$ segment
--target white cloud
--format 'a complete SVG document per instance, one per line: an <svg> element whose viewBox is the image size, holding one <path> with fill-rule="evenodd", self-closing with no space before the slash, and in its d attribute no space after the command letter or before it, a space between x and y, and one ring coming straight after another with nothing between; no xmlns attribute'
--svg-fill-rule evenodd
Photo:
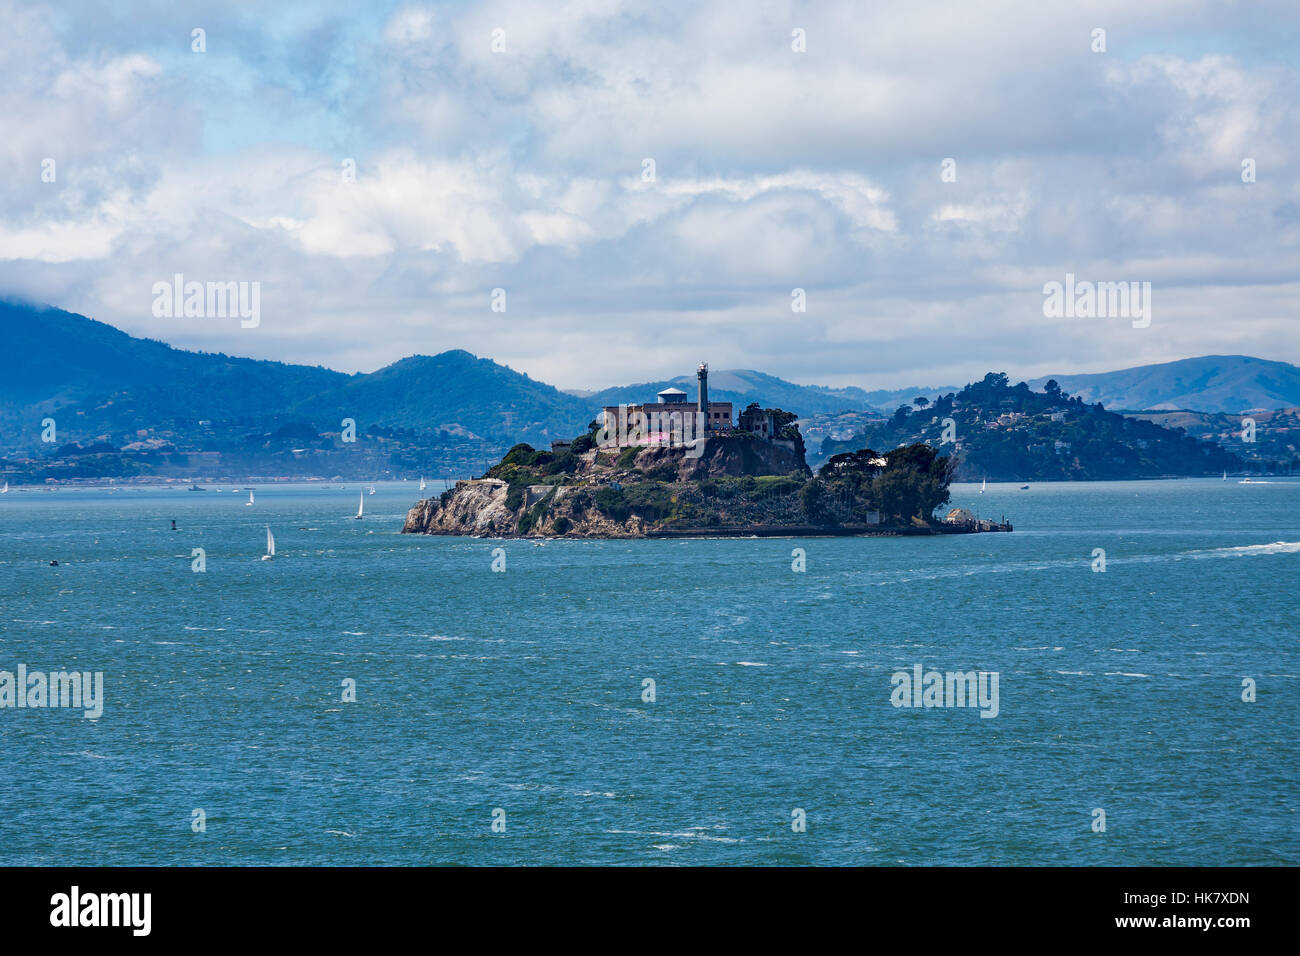
<svg viewBox="0 0 1300 956"><path fill-rule="evenodd" d="M695 354L807 380L870 385L949 380L1016 363L1062 371L1209 352L1251 351L1300 361L1300 336L1278 334L1290 317L1282 287L1296 267L1300 230L1300 71L1280 43L1281 4L1228 12L1211 4L1097 2L1076 10L1024 0L988 9L933 0L864 13L845 3L641 4L594 0L564 3L410 4L369 20L334 11L269 19L179 3L162 29L143 6L110 18L92 6L0 5L5 130L0 152L16 175L0 181L0 284L179 344L369 369L412 352L461 347L512 363L540 378L587 385L667 373ZM268 318L255 337L220 327L155 323L143 298L153 280L176 273L262 280ZM1153 281L1159 310L1145 339L1102 325L1052 328L1041 319L1041 283L1069 271L1099 279ZM187 26L203 10L213 54L190 56ZM510 289L507 314L487 311L488 289ZM789 289L807 288L809 313L790 313ZM1108 53L1089 51L1090 30L1107 25ZM228 148L228 122L242 122L251 142ZM1257 159L1259 182L1240 182L1242 158ZM40 182L42 158L58 160L58 182ZM792 27L807 30L808 53L790 51ZM940 181L943 158L957 158L957 182ZM491 30L505 29L506 53L490 52ZM342 182L343 159L357 160L357 182ZM656 181L641 181L644 158L656 160ZM574 343L600 341L600 360Z"/></svg>

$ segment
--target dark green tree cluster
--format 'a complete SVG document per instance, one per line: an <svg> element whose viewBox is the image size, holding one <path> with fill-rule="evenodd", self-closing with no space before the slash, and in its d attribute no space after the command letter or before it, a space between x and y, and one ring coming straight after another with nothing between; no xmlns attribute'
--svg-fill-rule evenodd
<svg viewBox="0 0 1300 956"><path fill-rule="evenodd" d="M922 442L894 449L883 456L869 448L834 455L820 469L817 480L824 488L823 495L835 499L853 501L855 510L879 511L884 523L910 523L915 519L928 522L936 509L950 500L949 488L956 468L956 461ZM809 492L809 497L815 501L818 496Z"/></svg>

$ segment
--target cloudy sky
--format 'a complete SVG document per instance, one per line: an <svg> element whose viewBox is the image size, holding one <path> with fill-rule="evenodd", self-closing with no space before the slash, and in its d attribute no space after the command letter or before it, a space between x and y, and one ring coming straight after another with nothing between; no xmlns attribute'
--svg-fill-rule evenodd
<svg viewBox="0 0 1300 956"><path fill-rule="evenodd" d="M191 2L0 3L0 292L48 302L178 346L369 371L409 354L464 348L563 387L593 387L679 375L699 362L760 369L798 382L875 387L961 383L996 368L1014 376L1101 370L1217 352L1300 361L1300 9L1288 2L929 2L555 2L276 4L269 10ZM1044 318L1043 285L1070 272L1085 280L1151 282L1152 324L1136 330L1126 318ZM154 318L152 286L179 273L188 280L260 282L262 324L245 329L236 318ZM806 290L806 312L792 312L792 289ZM1256 182L1242 182L1243 160L1254 159ZM490 308L496 288L506 290L505 312ZM54 159L54 182L41 181L44 160ZM195 28L202 28L207 52L193 52ZM947 158L955 160L956 182L941 177Z"/></svg>

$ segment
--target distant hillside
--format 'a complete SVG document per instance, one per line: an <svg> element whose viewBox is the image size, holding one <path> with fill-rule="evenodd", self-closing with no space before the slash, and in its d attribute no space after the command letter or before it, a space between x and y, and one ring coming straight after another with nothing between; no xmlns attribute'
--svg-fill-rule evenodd
<svg viewBox="0 0 1300 956"><path fill-rule="evenodd" d="M0 422L8 433L6 445L38 442L41 418L47 413L66 408L60 428L69 433L134 429L176 418L262 418L269 409L282 409L301 398L345 383L350 376L326 369L179 350L153 340L135 338L108 325L62 310L0 302Z"/></svg>
<svg viewBox="0 0 1300 956"><path fill-rule="evenodd" d="M0 303L0 452L39 448L42 417L55 412L60 440L124 442L135 439L137 431L159 430L181 439L194 434L200 422L272 429L291 423L309 424L321 431L338 431L342 418L353 417L361 430L373 425L431 434L445 432L508 446L519 438L540 443L581 432L591 419L592 404L463 350L408 358L368 375L349 375L327 369L180 350L159 342L135 337L81 315L24 304Z"/></svg>
<svg viewBox="0 0 1300 956"><path fill-rule="evenodd" d="M1126 417L1068 395L1053 385L1042 392L1034 392L1023 382L1011 387L1005 374L989 373L985 378L918 410L902 405L890 419L877 424L847 440L824 440L821 451L826 456L869 448L879 452L919 441L946 449L958 459L958 479L1016 481L1124 479L1169 476L1197 476L1242 469L1242 460L1224 448L1140 419ZM945 441L945 419L951 419L951 441Z"/></svg>
<svg viewBox="0 0 1300 956"><path fill-rule="evenodd" d="M565 393L504 366L462 350L453 350L434 356L411 356L367 375L358 376L340 386L292 406L291 412L313 421L335 424L343 417L354 417L357 421L418 430L462 429L485 439L511 444L520 439L544 444L552 439L574 437L592 420L594 409L591 402Z"/></svg>
<svg viewBox="0 0 1300 956"><path fill-rule="evenodd" d="M0 301L0 471L16 480L168 475L353 475L467 474L521 440L540 447L581 433L603 405L653 402L661 389L675 385L694 397L697 383L690 372L673 380L609 388L581 397L462 350L405 358L373 373L350 375L327 369L180 350L63 310ZM1175 434L1135 420L1127 431L1110 412L1092 411L1097 402L1130 410L1184 407L1216 413L1300 405L1300 370L1289 364L1240 356L1210 356L1096 375L1056 376L1069 421L1041 424L1041 410L1014 388L1000 396L971 393L962 414L987 431L971 448L965 467L1029 477L1099 477L1159 473L1202 473L1201 450L1175 442ZM919 395L938 402L941 389L871 390L800 385L754 370L712 370L709 394L741 408L752 402L797 413L811 436L865 433L884 450L925 435L934 411L913 413L909 403ZM1290 465L1295 455L1290 419L1262 420L1259 443L1242 453L1254 467ZM1233 450L1232 422L1206 419L1186 427ZM1009 403L1026 417L1008 427L988 425ZM54 416L59 434L54 445L41 441L41 420ZM342 442L341 421L354 419L360 441ZM848 442L827 441L822 453L851 449ZM899 404L909 404L902 418L889 419ZM997 408L969 404L997 397Z"/></svg>
<svg viewBox="0 0 1300 956"><path fill-rule="evenodd" d="M1300 367L1288 363L1243 356L1221 356L1213 355L1096 374L1047 376L1029 381L1031 387L1041 389L1049 379L1055 379L1065 392L1079 395L1087 403L1100 402L1109 409L1142 410L1190 409L1205 412L1234 414L1254 409L1279 409L1300 405Z"/></svg>
<svg viewBox="0 0 1300 956"><path fill-rule="evenodd" d="M1256 424L1248 442L1243 431L1243 415L1174 410L1166 411L1128 412L1127 417L1145 419L1166 428L1180 430L1192 437L1214 442L1239 456L1251 467L1257 470L1275 472L1282 463L1291 462L1300 467L1300 407L1251 413L1249 418Z"/></svg>

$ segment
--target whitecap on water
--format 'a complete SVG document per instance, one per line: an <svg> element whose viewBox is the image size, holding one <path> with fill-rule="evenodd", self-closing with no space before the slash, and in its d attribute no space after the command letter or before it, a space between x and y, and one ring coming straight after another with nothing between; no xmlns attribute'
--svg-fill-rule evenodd
<svg viewBox="0 0 1300 956"><path fill-rule="evenodd" d="M1184 553L1195 556L1212 556L1274 554L1300 553L1300 542L1277 541L1273 543L1197 550Z"/></svg>

